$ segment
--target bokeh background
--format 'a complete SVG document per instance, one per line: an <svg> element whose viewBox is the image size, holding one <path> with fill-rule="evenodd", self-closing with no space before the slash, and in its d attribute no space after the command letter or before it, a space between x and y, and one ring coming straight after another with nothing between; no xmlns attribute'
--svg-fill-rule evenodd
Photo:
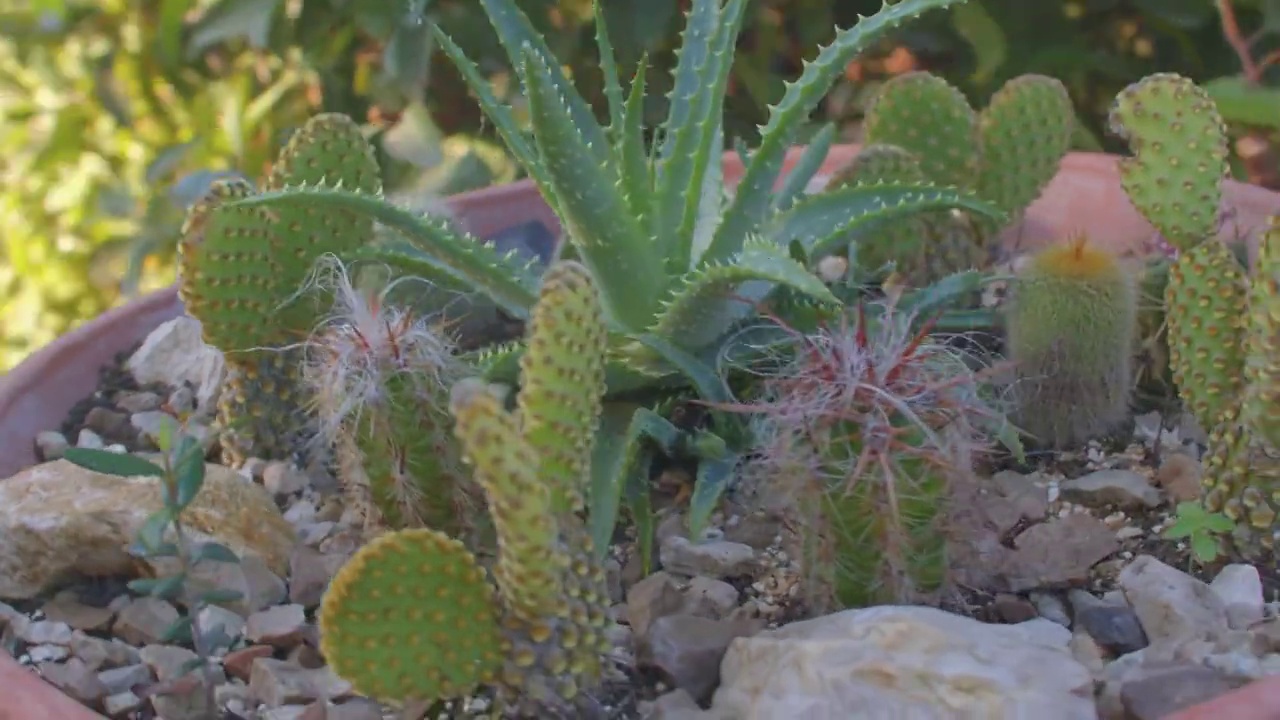
<svg viewBox="0 0 1280 720"><path fill-rule="evenodd" d="M432 45L428 24L439 22L488 73L498 92L517 103L505 60L475 0L0 0L0 372L79 323L133 296L172 283L175 238L186 207L216 178L233 173L256 179L293 128L318 111L343 111L365 124L388 169L390 190L405 197L449 194L520 177L453 70ZM1105 129L1106 108L1119 88L1149 73L1173 70L1208 86L1231 125L1238 178L1280 188L1271 147L1280 122L1280 0L971 0L953 11L930 14L851 66L813 123L838 122L843 139L856 142L864 100L886 76L921 68L944 75L980 105L1006 79L1025 72L1049 73L1068 84L1080 123L1076 149L1123 151ZM881 0L753 0L733 73L726 115L727 133L750 145L767 109L818 46ZM604 0L615 45L629 65L646 54L656 70L666 69L688 0ZM602 106L589 0L522 0L522 4L592 100ZM649 87L665 91L662 72L649 73ZM665 109L656 95L648 108L656 122Z"/></svg>

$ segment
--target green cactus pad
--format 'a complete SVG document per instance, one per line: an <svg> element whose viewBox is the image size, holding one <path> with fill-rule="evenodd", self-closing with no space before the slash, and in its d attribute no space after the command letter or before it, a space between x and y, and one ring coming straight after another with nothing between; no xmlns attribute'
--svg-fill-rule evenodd
<svg viewBox="0 0 1280 720"><path fill-rule="evenodd" d="M191 208L183 225L179 244L180 294L188 313L200 320L204 342L224 350L240 350L284 344L286 337L278 325L265 321L275 311L280 293L272 259L272 222L266 214L256 209L226 208L223 203L252 195L252 186L244 180L221 180L213 184L203 199Z"/></svg>
<svg viewBox="0 0 1280 720"><path fill-rule="evenodd" d="M1221 181L1230 173L1227 162L1229 147L1223 120L1209 95L1187 78L1171 73L1157 73L1131 85L1119 93L1110 111L1108 120L1110 131L1128 142L1135 155L1118 163L1122 186L1135 207L1172 245L1184 251L1214 235L1222 193Z"/></svg>
<svg viewBox="0 0 1280 720"><path fill-rule="evenodd" d="M559 262L544 274L540 297L529 323L527 348L520 360L521 386L517 401L523 440L541 461L535 473L549 490L555 513L568 513L580 511L605 389L605 355L609 341L596 290L589 271L578 262Z"/></svg>
<svg viewBox="0 0 1280 720"><path fill-rule="evenodd" d="M1239 408L1233 407L1225 411L1218 426L1209 433L1207 452L1204 459L1204 506L1211 512L1221 512L1236 523L1231 539L1237 551L1246 559L1258 560L1273 556L1280 538L1280 453L1255 434L1242 422Z"/></svg>
<svg viewBox="0 0 1280 720"><path fill-rule="evenodd" d="M913 71L896 76L886 81L866 111L863 129L867 144L888 144L903 148L917 158L925 176L938 183L955 186L969 186L979 161L977 116L962 93L943 79L925 71Z"/></svg>
<svg viewBox="0 0 1280 720"><path fill-rule="evenodd" d="M1183 253L1171 268L1165 294L1170 365L1175 383L1188 410L1203 428L1215 428L1224 411L1240 402L1244 370L1243 345L1247 307L1247 290L1245 278L1240 265L1227 247L1215 241L1200 244Z"/></svg>
<svg viewBox="0 0 1280 720"><path fill-rule="evenodd" d="M911 274L907 266L914 260L926 255L927 217L935 220L946 213L929 213L903 218L898 222L885 224L862 237L857 246L857 263L862 272L873 273L891 263L902 273ZM849 162L832 175L826 188L833 189L862 183L923 182L927 179L919 161L912 153L900 147L886 144L871 144L866 146Z"/></svg>
<svg viewBox="0 0 1280 720"><path fill-rule="evenodd" d="M1017 409L1014 422L1047 446L1058 448L1069 447L1111 432L1127 416L1132 382L1131 360L1137 320L1137 280L1111 252L1089 245L1086 237L1082 236L1039 252L1019 274L1006 301L1008 336L1006 344L1016 372Z"/></svg>
<svg viewBox="0 0 1280 720"><path fill-rule="evenodd" d="M315 288L303 295L297 295L312 272L316 260L329 253L341 256L363 246L374 237L374 220L344 209L325 207L299 207L286 205L271 209L274 226L273 270L282 293L278 300L283 306L272 322L302 335L311 329L318 315L328 309L330 295ZM312 117L295 133L282 151L266 181L264 190L271 191L300 186L325 186L372 195L382 193L381 171L372 146L363 136L358 125L347 116L335 113L324 113Z"/></svg>
<svg viewBox="0 0 1280 720"><path fill-rule="evenodd" d="M430 529L411 529L384 534L360 549L336 574L325 593L318 615L322 652L335 673L352 684L359 694L385 701L452 699L466 696L495 678L503 662L504 646L494 593L482 568L460 542Z"/></svg>
<svg viewBox="0 0 1280 720"><path fill-rule="evenodd" d="M1056 174L1061 161L1069 148L1074 128L1074 108L1065 86L1057 78L1028 74L1011 79L997 91L979 116L979 132L982 150L982 166L975 187L978 196L995 204L1010 215L1011 221L1037 198Z"/></svg>
<svg viewBox="0 0 1280 720"><path fill-rule="evenodd" d="M1248 384L1243 406L1243 419L1250 429L1275 447L1280 447L1280 216L1272 216L1270 226L1261 241L1257 260L1250 279L1249 314L1246 336L1245 378Z"/></svg>
<svg viewBox="0 0 1280 720"><path fill-rule="evenodd" d="M559 538L558 517L553 511L550 490L538 475L539 457L521 437L517 418L502 407L498 396L480 380L468 379L454 385L450 407L455 420L455 434L461 442L464 456L473 466L473 478L485 491L501 547L494 575L505 602L518 617L534 620L555 612L561 574L569 562Z"/></svg>

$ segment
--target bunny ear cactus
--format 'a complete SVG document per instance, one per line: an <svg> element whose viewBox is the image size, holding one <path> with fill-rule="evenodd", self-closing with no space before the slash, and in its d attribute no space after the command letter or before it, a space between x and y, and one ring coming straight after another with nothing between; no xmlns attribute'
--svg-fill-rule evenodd
<svg viewBox="0 0 1280 720"><path fill-rule="evenodd" d="M749 0L693 0L672 78L668 114L652 147L647 147L642 119L646 104L646 64L642 62L625 91L599 1L595 3L597 36L608 106L608 122L602 126L515 0L481 0L528 104L532 135L525 135L512 109L498 101L479 69L447 34L436 28L436 39L473 90L487 116L567 230L565 255L588 267L599 290L610 331L610 394L706 376L706 361L771 292L783 288L834 306L837 300L809 267L861 229L924 211L962 207L978 215L998 217L1001 213L965 193L947 187L901 182L850 187L806 197L803 190L823 161L835 132L829 128L811 143L791 174L781 182L785 156L807 118L853 58L893 29L930 10L946 8L964 0L907 0L893 4L837 33L831 45L821 49L773 109L731 200L722 179L723 103L735 46ZM537 276L477 250L473 239L363 193L308 187L240 199L238 207L341 207L375 218L410 239L406 243L367 248L362 257L488 296L513 317L526 319L536 294ZM496 350L482 360L488 377L508 381L521 347ZM804 263L792 257L792 244L803 249Z"/></svg>
<svg viewBox="0 0 1280 720"><path fill-rule="evenodd" d="M250 456L283 457L298 449L303 432L298 420L304 399L298 376L302 356L295 344L306 338L319 316L324 298L300 292L316 259L327 253L344 253L361 245L372 232L372 221L339 209L269 211L259 208L234 206L234 201L253 196L254 190L245 181L224 181L214 185L204 199L191 208L180 238L180 293L188 313L200 321L205 342L225 352L229 374L217 409L225 462L237 467ZM296 185L340 186L375 193L381 190L380 170L369 146L354 123L343 115L323 114L313 118L297 131L282 151L265 185L269 191Z"/></svg>
<svg viewBox="0 0 1280 720"><path fill-rule="evenodd" d="M1112 131L1128 140L1135 155L1120 162L1121 181L1134 206L1180 252L1169 272L1165 298L1172 375L1185 406L1210 435L1205 463L1203 504L1211 512L1221 512L1236 524L1230 539L1246 557L1258 558L1273 552L1280 533L1280 454L1277 450L1280 433L1274 408L1277 378L1275 310L1280 294L1274 279L1280 255L1280 235L1276 218L1261 240L1258 260L1251 271L1233 249L1215 239L1229 144L1222 119L1209 95L1186 77L1165 73L1147 77L1120 92L1108 118Z"/></svg>
<svg viewBox="0 0 1280 720"><path fill-rule="evenodd" d="M985 109L976 113L962 93L945 80L925 71L912 71L887 80L867 110L864 131L868 153L883 145L898 148L916 159L925 180L963 188L1000 209L1002 222L1014 221L1044 190L1069 147L1075 114L1065 87L1057 79L1039 75L1024 75L1010 80L996 92ZM924 287L956 271L988 265L997 251L996 243L1001 225L984 216L968 217L951 212L935 212L919 217L923 238L918 242L903 245L896 236L897 230L872 234L859 246L859 257L892 257L912 286ZM863 182L883 181L871 165L861 172ZM848 181L831 184L831 188L847 186Z"/></svg>
<svg viewBox="0 0 1280 720"><path fill-rule="evenodd" d="M499 539L498 558L487 576L462 546L437 530L413 529L390 532L359 551L335 577L319 610L323 649L333 668L361 693L389 701L452 699L485 685L494 686L506 710L536 716L568 712L589 694L601 677L608 603L604 570L580 517L604 388L605 327L591 275L578 262L559 261L547 271L528 328L528 349L521 362L523 384L513 412L506 409L502 395L476 377L455 384L450 404L456 433L477 482L485 491Z"/></svg>

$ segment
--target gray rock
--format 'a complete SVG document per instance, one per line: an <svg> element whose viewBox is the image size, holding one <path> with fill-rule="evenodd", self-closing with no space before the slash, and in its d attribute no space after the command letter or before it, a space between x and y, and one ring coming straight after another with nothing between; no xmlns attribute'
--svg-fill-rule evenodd
<svg viewBox="0 0 1280 720"><path fill-rule="evenodd" d="M265 644L280 648L291 648L302 642L307 624L304 606L298 604L289 604L270 608L252 614L246 622L245 637L252 643Z"/></svg>
<svg viewBox="0 0 1280 720"><path fill-rule="evenodd" d="M115 695L130 691L135 687L140 685L144 686L153 681L153 674L147 665L140 663L121 667L104 670L98 673L98 678L107 689L110 694Z"/></svg>
<svg viewBox="0 0 1280 720"><path fill-rule="evenodd" d="M39 672L49 682L71 697L90 707L97 706L109 693L108 688L100 681L96 673L78 658L72 658L65 663L43 663L39 665Z"/></svg>
<svg viewBox="0 0 1280 720"><path fill-rule="evenodd" d="M679 535L674 535L663 541L660 550L660 559L663 567L669 572L691 576L704 576L716 579L749 575L756 569L756 551L748 545L723 540L695 543Z"/></svg>
<svg viewBox="0 0 1280 720"><path fill-rule="evenodd" d="M1232 629L1245 629L1263 620L1265 599L1263 587L1258 569L1254 565L1242 564L1231 564L1223 568L1209 585L1225 606L1228 623Z"/></svg>
<svg viewBox="0 0 1280 720"><path fill-rule="evenodd" d="M305 472L289 463L278 461L267 463L263 471L262 478L264 487L275 496L288 496L300 492L309 487L310 481Z"/></svg>
<svg viewBox="0 0 1280 720"><path fill-rule="evenodd" d="M249 692L251 696L270 708L293 704L306 704L321 700L336 700L348 697L352 694L352 688L348 682L340 678L327 668L313 669L304 669L285 661L268 658L260 658L253 663L249 685Z"/></svg>
<svg viewBox="0 0 1280 720"><path fill-rule="evenodd" d="M1161 502L1160 491L1151 485L1143 476L1129 470L1107 469L1093 472L1082 477L1063 481L1059 486L1062 498L1071 502L1095 508L1110 506L1126 510L1157 507Z"/></svg>
<svg viewBox="0 0 1280 720"><path fill-rule="evenodd" d="M1233 684L1221 673L1200 665L1187 664L1161 668L1145 669L1139 677L1125 681L1120 688L1120 700L1130 720L1162 720L1177 711L1214 698L1233 689Z"/></svg>
<svg viewBox="0 0 1280 720"><path fill-rule="evenodd" d="M144 702L139 696L130 691L109 695L103 702L103 708L106 715L114 719L122 720L130 716L137 711L142 709Z"/></svg>
<svg viewBox="0 0 1280 720"><path fill-rule="evenodd" d="M41 459L48 461L62 458L65 452L70 446L68 439L61 433L56 431L43 431L37 434L35 441Z"/></svg>
<svg viewBox="0 0 1280 720"><path fill-rule="evenodd" d="M332 578L350 556L345 553L323 553L306 546L299 546L290 556L290 577L288 595L290 601L311 609L319 605Z"/></svg>
<svg viewBox="0 0 1280 720"><path fill-rule="evenodd" d="M632 586L627 594L627 619L634 633L638 636L646 635L650 625L658 618L678 612L684 603L684 596L678 582L667 572L659 571Z"/></svg>
<svg viewBox="0 0 1280 720"><path fill-rule="evenodd" d="M698 702L708 702L719 682L721 661L731 642L736 638L752 636L762 630L765 622L753 618L730 621L715 620L687 615L668 615L654 620L647 633L637 637L636 655L639 666L657 671L669 685L684 690Z"/></svg>
<svg viewBox="0 0 1280 720"><path fill-rule="evenodd" d="M1192 641L1215 642L1225 637L1229 630L1226 618L1226 609L1221 599L1207 584L1165 564L1152 556L1143 555L1138 557L1122 570L1118 578L1118 583L1138 617L1151 644L1171 648Z"/></svg>
<svg viewBox="0 0 1280 720"><path fill-rule="evenodd" d="M88 635L80 631L75 631L72 636L70 647L72 654L83 661L90 667L96 670L125 666L141 662L139 653L137 649L117 639L104 639Z"/></svg>
<svg viewBox="0 0 1280 720"><path fill-rule="evenodd" d="M160 598L147 596L133 599L120 610L113 631L116 636L131 644L139 646L158 643L165 632L180 616L179 611L169 602Z"/></svg>

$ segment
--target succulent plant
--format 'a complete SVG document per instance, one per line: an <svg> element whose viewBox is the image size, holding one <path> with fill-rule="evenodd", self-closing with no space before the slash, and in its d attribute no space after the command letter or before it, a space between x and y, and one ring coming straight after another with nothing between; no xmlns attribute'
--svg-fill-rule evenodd
<svg viewBox="0 0 1280 720"><path fill-rule="evenodd" d="M224 461L238 467L249 456L285 458L300 448L311 429L300 423L306 398L299 379L303 357L299 346L326 308L326 299L319 294L302 292L316 259L327 253L342 254L362 245L373 230L372 221L339 208L275 208L233 207L233 202L256 193L246 180L225 180L215 183L205 197L191 208L180 236L180 293L188 313L200 321L205 342L223 351L229 372L217 407ZM381 192L381 175L373 153L354 122L340 114L320 114L310 120L294 134L280 154L263 187L269 191L296 185L335 183L364 192Z"/></svg>
<svg viewBox="0 0 1280 720"><path fill-rule="evenodd" d="M948 580L947 527L953 490L970 476L973 455L989 447L1005 417L985 396L983 382L970 369L963 354L930 336L928 327L915 331L913 314L887 304L871 312L860 312L811 332L794 332L792 349L777 366L755 368L765 379L742 410L753 415L760 459L749 468L749 485L787 508L798 544L809 611L821 614L830 608L925 600Z"/></svg>
<svg viewBox="0 0 1280 720"><path fill-rule="evenodd" d="M1171 372L1187 411L1210 433L1205 463L1203 504L1210 513L1221 512L1236 525L1229 538L1247 558L1273 552L1280 535L1280 452L1276 451L1280 433L1274 409L1277 383L1274 309L1280 294L1273 277L1280 252L1280 219L1273 218L1271 228L1263 235L1254 267L1248 269L1245 254L1216 239L1228 147L1224 123L1209 95L1192 81L1176 74L1160 73L1135 83L1119 93L1108 120L1113 132L1130 141L1135 155L1120 162L1121 182L1134 205L1179 252L1170 269L1164 297Z"/></svg>
<svg viewBox="0 0 1280 720"><path fill-rule="evenodd" d="M1010 80L996 92L982 112L975 112L963 94L942 78L925 71L911 71L886 81L867 110L864 128L865 149L834 177L828 188L837 189L866 181L929 181L968 189L1003 212L1002 220L1014 221L1039 195L1055 174L1070 145L1075 113L1064 85L1052 77L1027 74ZM922 288L951 273L972 268L985 268L995 260L997 235L1002 226L984 217L973 218L963 213L944 211L919 215L911 228L898 222L882 232L872 233L858 247L858 264L872 273L891 260L909 285ZM919 233L913 241L903 242L908 231Z"/></svg>
<svg viewBox="0 0 1280 720"><path fill-rule="evenodd" d="M709 376L705 358L715 355L736 324L753 316L756 304L781 287L830 304L836 300L809 268L847 238L886 220L924 211L962 207L978 215L1000 216L993 208L956 189L919 183L861 184L808 197L803 191L825 156L834 133L827 131L811 145L785 182L775 191L785 153L804 121L852 58L893 28L929 10L944 8L963 0L909 0L886 6L854 27L840 31L831 45L822 49L773 110L736 192L727 200L721 173L723 99L734 47L748 3L744 0L695 0L690 11L672 81L669 113L651 150L646 148L641 122L647 92L643 62L625 94L599 3L595 3L597 36L607 91L609 122L603 127L561 70L561 66L513 0L481 0L529 103L532 138L522 132L511 109L498 101L474 64L444 32L435 31L442 49L456 65L508 147L534 181L568 233L560 255L578 260L590 269L600 289L611 336L610 394L666 384L687 384ZM366 248L358 257L378 261L447 286L486 294L515 319L527 318L539 280L535 271L432 219L420 217L368 193L330 187L292 187L238 201L245 208L343 208L377 220L402 233L405 240ZM487 377L510 381L520 347L497 349L486 358ZM792 257L792 243L803 249L804 263Z"/></svg>
<svg viewBox="0 0 1280 720"><path fill-rule="evenodd" d="M497 559L486 569L462 544L431 528L389 532L360 550L336 575L324 597L319 616L323 650L333 669L363 694L389 701L453 699L486 685L495 688L505 709L535 716L569 712L587 702L600 679L609 601L603 568L581 513L591 473L591 459L602 406L606 329L591 274L575 261L558 261L547 271L528 328L528 348L521 360L522 385L510 412L500 391L476 377L455 384L449 406L464 453L487 497L499 539Z"/></svg>
<svg viewBox="0 0 1280 720"><path fill-rule="evenodd" d="M1007 316L1006 350L1014 364L1016 404L1015 423L1049 447L1067 448L1112 431L1128 416L1133 380L1132 362L1138 313L1137 278L1114 254L1080 234L1066 243L1055 244L1035 254L1018 274L1005 305Z"/></svg>

